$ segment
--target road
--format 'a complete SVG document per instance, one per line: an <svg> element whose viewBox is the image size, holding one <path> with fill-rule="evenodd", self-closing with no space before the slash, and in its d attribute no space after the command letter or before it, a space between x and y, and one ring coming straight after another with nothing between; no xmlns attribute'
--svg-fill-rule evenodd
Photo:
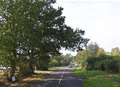
<svg viewBox="0 0 120 87"><path fill-rule="evenodd" d="M83 83L82 79L78 78L74 76L70 69L65 69L63 70L55 71L51 73L48 74L44 80L44 84L40 85L41 84L37 82L37 83L38 84L34 83L37 84L30 87L83 87Z"/></svg>

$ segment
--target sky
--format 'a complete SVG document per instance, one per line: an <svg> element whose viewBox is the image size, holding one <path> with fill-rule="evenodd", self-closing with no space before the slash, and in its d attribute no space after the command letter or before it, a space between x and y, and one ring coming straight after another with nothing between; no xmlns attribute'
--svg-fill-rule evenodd
<svg viewBox="0 0 120 87"><path fill-rule="evenodd" d="M107 51L111 51L111 49L115 47L119 47L120 49L120 0L57 0L57 2L56 6L60 6L64 8L63 12L63 16L66 16L66 21L65 21L67 25L69 25L74 28L79 28L86 31L85 36L85 37L90 38L90 41L95 42L101 47L105 49Z"/></svg>

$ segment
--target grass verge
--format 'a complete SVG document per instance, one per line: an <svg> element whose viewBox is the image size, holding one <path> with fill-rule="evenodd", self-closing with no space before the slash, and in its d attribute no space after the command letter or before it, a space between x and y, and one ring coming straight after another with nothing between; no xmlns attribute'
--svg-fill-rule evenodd
<svg viewBox="0 0 120 87"><path fill-rule="evenodd" d="M120 74L112 74L100 71L92 71L80 70L76 69L78 70L74 70L75 75L79 77L84 78L83 83L84 81L84 87L120 87Z"/></svg>

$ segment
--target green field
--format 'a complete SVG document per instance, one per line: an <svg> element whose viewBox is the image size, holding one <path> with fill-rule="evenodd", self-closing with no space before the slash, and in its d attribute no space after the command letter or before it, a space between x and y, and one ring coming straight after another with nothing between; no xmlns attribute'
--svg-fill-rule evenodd
<svg viewBox="0 0 120 87"><path fill-rule="evenodd" d="M78 70L73 71L75 72L75 75L84 79L83 82L84 80L84 87L120 87L120 81L119 83L120 79L120 74L111 74L100 71L85 71L87 70L82 71Z"/></svg>

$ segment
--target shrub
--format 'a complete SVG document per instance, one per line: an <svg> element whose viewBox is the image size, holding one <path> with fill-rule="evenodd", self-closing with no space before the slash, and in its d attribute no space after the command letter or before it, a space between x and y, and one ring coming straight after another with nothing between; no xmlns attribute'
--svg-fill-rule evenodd
<svg viewBox="0 0 120 87"><path fill-rule="evenodd" d="M88 58L87 61L87 65L86 69L89 70L100 70L109 72L116 73L120 72L120 60L118 59L112 58L112 56L100 56L102 57L98 57Z"/></svg>

